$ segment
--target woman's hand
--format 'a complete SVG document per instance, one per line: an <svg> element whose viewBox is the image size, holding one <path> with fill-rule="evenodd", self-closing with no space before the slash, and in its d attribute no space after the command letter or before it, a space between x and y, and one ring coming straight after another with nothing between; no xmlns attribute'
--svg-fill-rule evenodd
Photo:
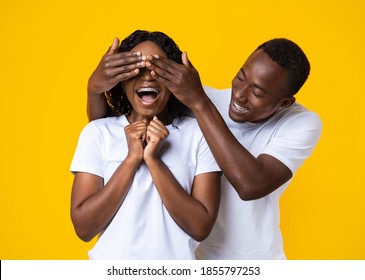
<svg viewBox="0 0 365 280"><path fill-rule="evenodd" d="M144 155L144 147L146 146L147 132L147 121L143 120L145 121L138 121L130 124L125 127L125 133L127 141L128 147L128 156L126 157L134 159L140 162L143 159Z"/></svg>
<svg viewBox="0 0 365 280"><path fill-rule="evenodd" d="M146 140L146 144L147 144L144 150L144 153L143 157L146 163L150 160L153 159L151 160L158 158L158 153L161 146L164 141L168 136L169 135L169 131L161 121L155 116L150 122L148 126L147 127Z"/></svg>
<svg viewBox="0 0 365 280"><path fill-rule="evenodd" d="M132 123L125 127L125 132L127 140L128 146L128 157L141 161L143 158L147 164L149 160L153 160L159 158L158 155L159 150L164 141L169 135L169 131L161 121L155 116L149 123L145 120Z"/></svg>

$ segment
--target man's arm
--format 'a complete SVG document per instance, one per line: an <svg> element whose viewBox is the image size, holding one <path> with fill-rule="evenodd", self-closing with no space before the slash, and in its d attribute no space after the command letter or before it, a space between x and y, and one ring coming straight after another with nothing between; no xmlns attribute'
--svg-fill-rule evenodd
<svg viewBox="0 0 365 280"><path fill-rule="evenodd" d="M140 68L145 67L145 56L142 56L140 52L125 52L117 53L119 45L119 39L115 38L112 44L106 53L102 58L97 67L88 80L87 95L87 114L90 121L100 118L106 117L108 112L108 105L104 93L112 88L119 83L137 75Z"/></svg>
<svg viewBox="0 0 365 280"><path fill-rule="evenodd" d="M243 200L250 200L262 198L276 189L289 180L292 176L290 169L284 164L272 156L263 154L256 158L244 147L238 142L227 126L217 109L205 93L200 81L199 74L187 58L186 52L183 55L183 65L178 64L164 58L158 58L148 57L147 66L152 72L153 77L158 81L168 87L173 94L182 102L192 109L208 144L216 160L227 179L232 185Z"/></svg>
<svg viewBox="0 0 365 280"><path fill-rule="evenodd" d="M248 200L259 199L269 194L286 182L292 177L292 173L288 167L280 161L270 155L262 154L256 158L243 146L237 140L231 132L213 103L207 98L193 111L209 146L217 162L228 180L236 190L242 200Z"/></svg>

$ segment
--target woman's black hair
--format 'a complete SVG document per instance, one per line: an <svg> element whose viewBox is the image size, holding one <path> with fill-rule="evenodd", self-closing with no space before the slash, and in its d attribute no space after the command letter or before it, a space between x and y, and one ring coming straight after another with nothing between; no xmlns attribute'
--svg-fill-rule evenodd
<svg viewBox="0 0 365 280"><path fill-rule="evenodd" d="M151 32L143 30L136 30L122 41L118 49L118 53L129 51L139 44L146 41L151 41L157 45L166 53L168 58L182 65L182 61L181 57L182 53L177 44L167 35L159 31ZM123 88L122 83L119 83L105 94L110 108L108 115L113 116L127 115L132 111L132 106L128 100ZM186 116L191 115L189 108L182 103L172 94L171 94L167 104L167 109L173 120Z"/></svg>

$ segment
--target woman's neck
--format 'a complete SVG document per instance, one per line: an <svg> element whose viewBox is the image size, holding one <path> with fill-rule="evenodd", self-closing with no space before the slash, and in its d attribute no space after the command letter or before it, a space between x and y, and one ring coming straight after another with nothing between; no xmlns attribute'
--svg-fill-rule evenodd
<svg viewBox="0 0 365 280"><path fill-rule="evenodd" d="M147 120L148 123L152 120L154 116L145 116L138 114L135 113L135 111L133 111L128 115L126 115L126 117L130 124L138 121ZM157 118L166 125L168 125L172 123L173 119L167 110L163 110L163 111L158 114L157 113Z"/></svg>

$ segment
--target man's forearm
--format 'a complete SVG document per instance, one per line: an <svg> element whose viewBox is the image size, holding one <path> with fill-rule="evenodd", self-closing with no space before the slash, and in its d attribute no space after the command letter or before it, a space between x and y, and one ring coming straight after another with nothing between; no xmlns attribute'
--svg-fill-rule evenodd
<svg viewBox="0 0 365 280"><path fill-rule="evenodd" d="M220 114L212 102L207 98L193 109L194 114L209 146L219 166L228 180L236 190L242 199L256 199L259 195L260 188L264 181L261 177L260 173L262 169L259 161L244 147L240 143L231 132Z"/></svg>
<svg viewBox="0 0 365 280"><path fill-rule="evenodd" d="M89 121L95 120L96 119L103 118L107 116L107 111L108 105L104 94L96 94L88 92L87 99L87 113Z"/></svg>

